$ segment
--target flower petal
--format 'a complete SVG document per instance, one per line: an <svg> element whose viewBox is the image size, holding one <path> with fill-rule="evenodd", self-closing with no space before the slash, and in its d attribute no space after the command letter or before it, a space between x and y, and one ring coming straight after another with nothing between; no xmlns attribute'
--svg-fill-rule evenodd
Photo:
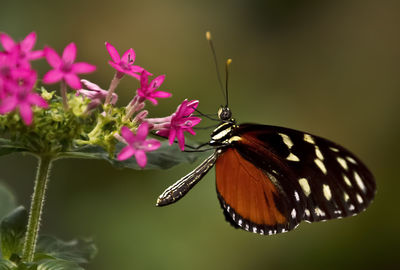
<svg viewBox="0 0 400 270"><path fill-rule="evenodd" d="M82 86L80 80L78 76L72 73L69 73L64 75L64 78L67 84L72 88L76 90L82 88Z"/></svg>
<svg viewBox="0 0 400 270"><path fill-rule="evenodd" d="M148 152L149 151L153 151L161 147L161 143L158 140L154 139L148 139L150 140L146 140L144 146L144 151Z"/></svg>
<svg viewBox="0 0 400 270"><path fill-rule="evenodd" d="M19 111L22 119L26 125L30 125L32 123L33 117L33 113L31 108L29 104L25 102L19 104Z"/></svg>
<svg viewBox="0 0 400 270"><path fill-rule="evenodd" d="M27 60L36 60L41 58L44 57L44 51L42 50L35 50L37 51L32 51L28 54L27 58L29 59Z"/></svg>
<svg viewBox="0 0 400 270"><path fill-rule="evenodd" d="M152 96L152 97L157 98L167 98L172 96L172 94L168 92L162 91L157 91L153 93Z"/></svg>
<svg viewBox="0 0 400 270"><path fill-rule="evenodd" d="M71 71L71 72L79 74L86 73L90 73L96 70L96 66L89 64L85 62L80 62L72 64Z"/></svg>
<svg viewBox="0 0 400 270"><path fill-rule="evenodd" d="M74 42L72 42L66 46L64 50L62 55L62 59L64 63L72 63L75 61L77 48Z"/></svg>
<svg viewBox="0 0 400 270"><path fill-rule="evenodd" d="M177 131L175 130L177 129L171 128L169 132L169 138L168 136L169 142L169 143L171 146L174 142Z"/></svg>
<svg viewBox="0 0 400 270"><path fill-rule="evenodd" d="M97 91L99 91L104 90L102 89L96 84L84 79L82 79L81 82L90 90Z"/></svg>
<svg viewBox="0 0 400 270"><path fill-rule="evenodd" d="M141 72L145 69L144 68L136 65L132 65L134 66L131 66L131 71L134 72L140 73ZM153 74L149 73L150 76Z"/></svg>
<svg viewBox="0 0 400 270"><path fill-rule="evenodd" d="M136 55L135 54L134 50L131 48L127 50L123 55L121 59L121 62L124 62L132 65L134 63Z"/></svg>
<svg viewBox="0 0 400 270"><path fill-rule="evenodd" d="M47 84L51 84L60 81L62 79L64 74L59 70L54 69L49 71L44 75L43 80L43 82Z"/></svg>
<svg viewBox="0 0 400 270"><path fill-rule="evenodd" d="M43 51L44 51L44 55L46 59L50 66L56 69L60 67L62 63L62 61L60 57L56 51L53 48L49 47L45 47Z"/></svg>
<svg viewBox="0 0 400 270"><path fill-rule="evenodd" d="M48 108L48 104L47 103L39 94L35 93L30 93L28 97L27 96L27 101L31 104L33 104L43 108Z"/></svg>
<svg viewBox="0 0 400 270"><path fill-rule="evenodd" d="M158 101L155 99L151 97L146 97L146 99L150 101L153 105L158 105Z"/></svg>
<svg viewBox="0 0 400 270"><path fill-rule="evenodd" d="M25 39L20 42L20 44L22 51L27 52L32 50L36 42L36 33L34 32L32 32L26 36Z"/></svg>
<svg viewBox="0 0 400 270"><path fill-rule="evenodd" d="M106 47L106 48L111 58L115 63L119 63L120 61L120 57L118 51L115 49L116 48L109 43L107 42L105 43Z"/></svg>
<svg viewBox="0 0 400 270"><path fill-rule="evenodd" d="M2 45L5 51L10 52L15 46L16 45L14 40L8 35L5 33L0 33L0 42Z"/></svg>
<svg viewBox="0 0 400 270"><path fill-rule="evenodd" d="M126 69L125 71L120 65L115 63L111 61L107 62L115 69L120 72L125 73L126 73Z"/></svg>
<svg viewBox="0 0 400 270"><path fill-rule="evenodd" d="M144 122L137 128L136 133L136 140L139 141L145 141L146 138L148 134L149 124L146 122Z"/></svg>
<svg viewBox="0 0 400 270"><path fill-rule="evenodd" d="M0 106L0 114L5 114L15 109L16 106L18 101L16 96L10 96L2 100L2 102Z"/></svg>
<svg viewBox="0 0 400 270"><path fill-rule="evenodd" d="M182 152L184 149L185 145L185 141L184 134L182 129L179 129L177 132L177 138L179 146Z"/></svg>
<svg viewBox="0 0 400 270"><path fill-rule="evenodd" d="M150 84L150 88L153 90L154 89L158 89L161 85L165 79L166 75L163 75L159 76L154 79L153 80Z"/></svg>
<svg viewBox="0 0 400 270"><path fill-rule="evenodd" d="M135 135L133 133L128 127L124 126L121 129L121 134L122 136L129 145L134 143L135 141Z"/></svg>
<svg viewBox="0 0 400 270"><path fill-rule="evenodd" d="M124 160L128 159L129 158L133 155L135 154L135 149L132 147L128 145L129 146L124 147L120 152L117 157L117 159L121 161Z"/></svg>
<svg viewBox="0 0 400 270"><path fill-rule="evenodd" d="M137 150L135 154L136 160L138 164L141 168L144 168L146 166L147 162L147 158L145 152L142 150Z"/></svg>

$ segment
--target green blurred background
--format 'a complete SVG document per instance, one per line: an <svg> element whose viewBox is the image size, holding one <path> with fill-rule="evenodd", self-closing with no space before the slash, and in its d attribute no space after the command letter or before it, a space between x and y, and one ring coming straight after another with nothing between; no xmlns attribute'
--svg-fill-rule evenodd
<svg viewBox="0 0 400 270"><path fill-rule="evenodd" d="M398 267L399 237L399 129L400 82L399 73L400 51L400 1L301 1L291 0L229 1L138 1L134 0L92 1L2 1L0 12L0 29L19 40L34 29L39 38L36 48L49 44L60 52L68 42L75 41L78 47L78 60L97 64L98 72L85 77L106 88L113 75L113 70L107 63L109 57L104 46L105 41L112 43L121 52L133 46L137 54L136 63L156 74L168 74L162 89L173 91L173 98L163 101L155 108L149 105L152 117L169 115L183 98L200 99L200 110L212 114L223 101L218 86L213 62L204 34L207 29L212 31L219 59L232 58L230 89L230 105L238 122L253 122L284 126L311 132L334 140L354 151L370 168L377 178L378 191L375 201L366 212L356 217L315 224L303 224L294 232L273 236L261 236L233 229L225 222L215 193L214 172L209 173L195 189L177 204L163 208L154 207L156 198L164 189L193 168L196 164L184 164L166 171L145 171L115 170L106 162L83 160L56 161L52 172L41 233L53 234L68 239L78 236L94 236L99 247L99 254L88 270L129 269L334 269L342 268L363 269L389 269ZM0 158L1 178L16 191L21 204L28 205L37 161L28 156L13 155ZM121 106L133 96L137 81L126 77L118 91ZM42 75L48 68L44 60L36 65ZM208 131L199 132L198 141L208 140Z"/></svg>

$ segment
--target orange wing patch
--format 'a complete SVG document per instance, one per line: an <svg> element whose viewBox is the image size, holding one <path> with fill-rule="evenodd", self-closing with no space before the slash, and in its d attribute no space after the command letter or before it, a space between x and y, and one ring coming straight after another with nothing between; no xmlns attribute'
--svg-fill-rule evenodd
<svg viewBox="0 0 400 270"><path fill-rule="evenodd" d="M234 212L238 214L245 219L255 224L270 226L283 225L287 223L287 218L278 210L274 200L274 195L279 197L279 192L276 187L264 172L245 159L234 149L230 148L220 155L216 163L216 181L217 189L227 205L234 209Z"/></svg>

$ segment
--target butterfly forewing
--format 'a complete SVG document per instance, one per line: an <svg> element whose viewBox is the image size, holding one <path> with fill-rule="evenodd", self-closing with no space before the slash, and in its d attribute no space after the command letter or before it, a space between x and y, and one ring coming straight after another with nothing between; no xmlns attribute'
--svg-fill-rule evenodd
<svg viewBox="0 0 400 270"><path fill-rule="evenodd" d="M248 212L241 207L242 224L246 223L255 226L257 230L262 228L278 232L293 229L302 219L311 222L354 215L365 209L373 199L375 192L375 183L372 175L363 163L346 149L326 139L295 130L280 127L261 125L243 124L235 128L230 147L219 159L227 158L232 163L235 157L229 151L234 151L239 157L237 162L248 172L249 163L264 176L263 180L273 184L273 188L267 185L269 190L273 190L273 206L268 200L259 204L259 198L265 190L248 177L237 179L231 176L233 186L222 189L220 183L227 181L223 175L230 170L222 163L217 160L217 188L221 203L236 224L240 225L237 219L237 210L229 204L241 205L231 195L228 203L225 194L242 193L235 191L237 182L242 181L241 185L252 191L245 199L252 200L263 209L274 212L274 206L285 218L285 222L273 224L259 223L260 219L254 218L258 214L248 214L254 211L252 207L248 207ZM238 199L243 200L243 196L236 195ZM247 205L253 205L249 201Z"/></svg>

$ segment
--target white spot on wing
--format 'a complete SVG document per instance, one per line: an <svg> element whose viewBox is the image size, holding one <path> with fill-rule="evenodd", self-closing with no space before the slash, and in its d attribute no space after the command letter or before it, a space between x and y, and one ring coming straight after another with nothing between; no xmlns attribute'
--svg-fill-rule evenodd
<svg viewBox="0 0 400 270"><path fill-rule="evenodd" d="M310 215L310 211L307 209L305 209L305 213L308 218Z"/></svg>
<svg viewBox="0 0 400 270"><path fill-rule="evenodd" d="M301 160L297 157L297 156L292 153L289 153L291 154L287 157L285 158L288 160L292 161L296 161L296 162Z"/></svg>
<svg viewBox="0 0 400 270"><path fill-rule="evenodd" d="M323 185L323 193L325 197L328 201L331 200L332 196L332 194L329 186L324 184Z"/></svg>
<svg viewBox="0 0 400 270"><path fill-rule="evenodd" d="M361 178L357 172L355 170L354 172L354 177L355 179L357 184L364 193L366 193L366 188Z"/></svg>
<svg viewBox="0 0 400 270"><path fill-rule="evenodd" d="M354 164L358 164L357 163L352 157L348 156L345 158L350 162Z"/></svg>
<svg viewBox="0 0 400 270"><path fill-rule="evenodd" d="M300 201L299 195L296 190L294 193L296 201Z"/></svg>
<svg viewBox="0 0 400 270"><path fill-rule="evenodd" d="M355 209L354 205L352 204L349 205L349 210L352 211Z"/></svg>
<svg viewBox="0 0 400 270"><path fill-rule="evenodd" d="M349 179L346 175L343 174L343 178L346 184L347 184L350 188L352 185Z"/></svg>
<svg viewBox="0 0 400 270"><path fill-rule="evenodd" d="M257 233L257 228L255 227L253 227L253 233Z"/></svg>
<svg viewBox="0 0 400 270"><path fill-rule="evenodd" d="M345 192L343 193L344 199L346 202L349 200L349 195Z"/></svg>
<svg viewBox="0 0 400 270"><path fill-rule="evenodd" d="M325 166L323 162L324 161L322 161L319 159L314 159L315 164L317 165L322 172L326 175L327 173L326 167Z"/></svg>
<svg viewBox="0 0 400 270"><path fill-rule="evenodd" d="M358 202L361 204L363 203L363 199L362 198L358 193L356 196Z"/></svg>
<svg viewBox="0 0 400 270"><path fill-rule="evenodd" d="M337 157L337 160L340 165L346 170L348 170L348 166L346 160L340 157Z"/></svg>
<svg viewBox="0 0 400 270"><path fill-rule="evenodd" d="M291 217L294 219L296 216L296 211L293 207L293 209L291 213Z"/></svg>
<svg viewBox="0 0 400 270"><path fill-rule="evenodd" d="M293 147L293 142L291 140L288 135L281 133L277 133L282 137L283 141L288 148L291 149L292 145Z"/></svg>
<svg viewBox="0 0 400 270"><path fill-rule="evenodd" d="M310 187L306 178L301 178L298 180L301 187L302 188L305 195L308 196L310 195L311 191Z"/></svg>
<svg viewBox="0 0 400 270"><path fill-rule="evenodd" d="M304 134L304 141L309 142L307 143L315 144L314 138L310 135L308 134Z"/></svg>
<svg viewBox="0 0 400 270"><path fill-rule="evenodd" d="M318 146L315 146L315 151L316 155L320 160L324 160L324 156L323 156L321 151L320 150Z"/></svg>
<svg viewBox="0 0 400 270"><path fill-rule="evenodd" d="M335 152L339 152L339 150L338 149L333 147L329 147L330 149L331 150Z"/></svg>
<svg viewBox="0 0 400 270"><path fill-rule="evenodd" d="M321 217L325 216L325 212L323 211L318 207L316 207L315 210L315 214L318 216L323 216Z"/></svg>

